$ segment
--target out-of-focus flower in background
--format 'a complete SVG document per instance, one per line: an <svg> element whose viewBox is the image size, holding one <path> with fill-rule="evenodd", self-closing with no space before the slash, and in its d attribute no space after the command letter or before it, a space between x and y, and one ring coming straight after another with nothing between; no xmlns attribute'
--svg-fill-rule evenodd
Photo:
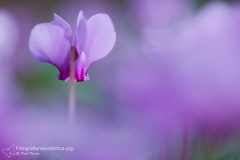
<svg viewBox="0 0 240 160"><path fill-rule="evenodd" d="M183 85L184 93L181 98L181 103L188 108L186 109L193 111L188 115L195 118L200 116L202 120L206 119L209 115L209 119L216 119L220 120L225 116L229 114L229 116L235 113L239 113L239 99L237 98L240 90L238 82L240 77L238 73L240 68L239 41L240 36L238 19L240 15L237 9L230 5L223 3L212 3L204 8L191 20L182 28L182 31L179 36L178 47L179 55L177 56L179 60L178 63L179 77L186 83Z"/></svg>
<svg viewBox="0 0 240 160"><path fill-rule="evenodd" d="M175 23L187 16L192 12L193 8L191 7L193 3L189 0L130 0L129 3L129 10L132 19L131 20L132 23L138 27L136 28L142 29L150 27L151 28L161 27L162 28L170 27Z"/></svg>
<svg viewBox="0 0 240 160"><path fill-rule="evenodd" d="M1 63L2 64L6 58L10 58L12 55L16 50L18 43L19 38L19 34L18 25L16 20L12 14L8 11L6 9L0 8L0 14L1 22L0 29L1 37L0 41Z"/></svg>
<svg viewBox="0 0 240 160"><path fill-rule="evenodd" d="M116 103L122 103L127 109L132 108L134 112L138 112L147 122L158 130L159 134L163 134L167 130L171 131L172 135L170 139L174 139L174 137L183 137L178 135L185 134L183 129L185 125L190 125L190 131L199 138L202 136L195 133L197 131L204 129L204 134L212 138L211 145L226 142L225 140L240 132L238 126L239 121L240 107L238 95L240 91L239 84L240 59L239 58L240 47L239 40L240 36L239 31L239 12L237 6L224 3L212 3L207 5L195 14L182 20L179 26L175 28L166 29L156 28L145 35L145 40L141 41L141 46L135 46L141 50L130 51L123 61L125 65L119 69L119 74L116 78L115 93L118 97L119 101ZM172 127L174 130L167 129ZM171 141L172 144L177 141Z"/></svg>
<svg viewBox="0 0 240 160"><path fill-rule="evenodd" d="M12 14L8 11L6 9L0 8L0 21L1 19L0 28L0 70L1 74L0 83L0 103L2 104L0 107L0 111L2 111L2 108L7 108L10 103L15 100L15 94L12 93L17 92L17 90L15 84L14 85L15 81L13 78L14 77L13 72L13 65L12 61L15 57L14 58L15 53L17 50L19 39L19 35L18 24L16 20Z"/></svg>

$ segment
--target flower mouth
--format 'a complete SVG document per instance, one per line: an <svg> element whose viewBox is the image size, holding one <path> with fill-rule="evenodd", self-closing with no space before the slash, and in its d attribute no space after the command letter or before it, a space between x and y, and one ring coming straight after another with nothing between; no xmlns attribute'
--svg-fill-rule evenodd
<svg viewBox="0 0 240 160"><path fill-rule="evenodd" d="M79 55L76 48L77 47L71 46L75 48L74 57L75 62L77 59L78 59Z"/></svg>

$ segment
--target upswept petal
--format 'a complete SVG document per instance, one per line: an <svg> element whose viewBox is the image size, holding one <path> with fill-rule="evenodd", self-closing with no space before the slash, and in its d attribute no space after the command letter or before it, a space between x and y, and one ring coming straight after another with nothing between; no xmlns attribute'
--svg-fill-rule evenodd
<svg viewBox="0 0 240 160"><path fill-rule="evenodd" d="M50 23L43 23L35 26L31 32L29 42L29 48L34 58L41 62L46 62L51 64L55 66L59 69L60 73L60 79L64 80L64 77L68 75L69 69L69 57L69 53L71 45L69 41L65 36L65 33L63 29L57 25L53 25Z"/></svg>
<svg viewBox="0 0 240 160"><path fill-rule="evenodd" d="M113 24L109 16L105 14L97 14L93 16L86 22L87 27L85 44L83 50L85 52L86 56L86 60L85 69L89 69L88 68L93 62L102 58L106 56L112 49L115 43L116 39L116 32L115 32Z"/></svg>
<svg viewBox="0 0 240 160"><path fill-rule="evenodd" d="M57 25L62 28L65 32L65 36L69 41L71 45L72 43L72 38L73 40L72 35L72 31L70 26L66 21L56 14L54 12L54 19L51 23L51 24L56 25Z"/></svg>
<svg viewBox="0 0 240 160"><path fill-rule="evenodd" d="M83 14L83 11L81 9L78 15L77 22L77 28L79 24L82 19L86 19L85 18Z"/></svg>
<svg viewBox="0 0 240 160"><path fill-rule="evenodd" d="M78 53L80 54L82 52L84 44L85 44L86 34L86 20L84 16L82 11L80 11L78 16L77 23L76 35L75 42L75 46L77 50Z"/></svg>

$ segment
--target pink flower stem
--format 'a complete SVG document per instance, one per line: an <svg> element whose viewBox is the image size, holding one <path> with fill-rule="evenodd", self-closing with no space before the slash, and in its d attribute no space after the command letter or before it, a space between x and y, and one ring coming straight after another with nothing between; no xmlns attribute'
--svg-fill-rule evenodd
<svg viewBox="0 0 240 160"><path fill-rule="evenodd" d="M188 151L189 151L188 147L189 139L189 130L188 125L187 123L184 127L183 136L183 138L182 145L183 143L182 148L182 155L181 160L188 160Z"/></svg>
<svg viewBox="0 0 240 160"><path fill-rule="evenodd" d="M69 115L69 126L73 126L74 125L75 117L76 100L75 87L75 82L74 78L75 72L75 47L71 47L70 52L70 80L69 97L69 107L68 111Z"/></svg>

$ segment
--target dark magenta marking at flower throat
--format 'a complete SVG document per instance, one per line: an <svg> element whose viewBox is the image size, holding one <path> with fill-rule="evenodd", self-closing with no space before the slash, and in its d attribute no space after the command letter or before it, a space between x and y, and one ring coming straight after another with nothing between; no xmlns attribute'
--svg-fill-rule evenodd
<svg viewBox="0 0 240 160"><path fill-rule="evenodd" d="M75 53L74 51L75 56L74 54L75 60L76 61L79 56L78 51L77 53L76 47L74 47L75 49Z"/></svg>
<svg viewBox="0 0 240 160"><path fill-rule="evenodd" d="M78 75L78 71L76 69L75 72L75 78L77 82L81 82L85 81L85 74L84 69L82 66L80 73L80 75ZM79 56L79 52L78 54L76 47L72 46L75 48L75 54L74 52L75 56L74 54L75 58L75 62L78 58Z"/></svg>
<svg viewBox="0 0 240 160"><path fill-rule="evenodd" d="M69 63L70 61L69 59L70 57L67 58L68 62L65 64L68 64L64 69L58 71L60 71L60 75L59 73L58 78L60 80L66 81L65 80L70 78L70 63ZM75 68L75 79L77 82L81 82L85 81L85 74L84 69L83 67L78 69L82 70L80 71L80 75L79 76L79 71L77 70L78 68ZM74 60L76 61L79 57L79 52L78 54L77 50L75 46L72 46L74 53L73 52L74 56ZM72 54L71 52L69 55Z"/></svg>

